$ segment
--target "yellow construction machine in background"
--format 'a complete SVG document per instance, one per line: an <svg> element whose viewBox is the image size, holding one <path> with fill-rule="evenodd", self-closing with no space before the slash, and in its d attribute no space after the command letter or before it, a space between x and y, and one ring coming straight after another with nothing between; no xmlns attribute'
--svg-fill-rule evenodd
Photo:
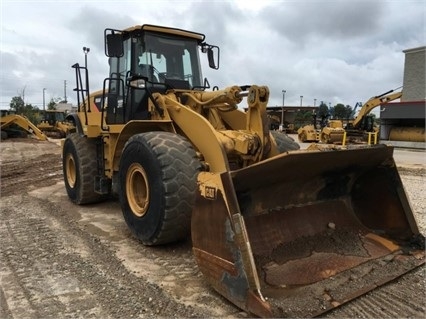
<svg viewBox="0 0 426 319"><path fill-rule="evenodd" d="M5 139L11 137L25 137L29 134L33 134L36 137L41 140L47 140L47 136L41 131L28 119L26 117L9 112L2 112L0 119L1 139Z"/></svg>
<svg viewBox="0 0 426 319"><path fill-rule="evenodd" d="M299 128L297 132L298 136L298 140L303 143L308 142L318 142L320 137L321 129L317 128L316 124L312 124L310 125L306 125L302 127Z"/></svg>
<svg viewBox="0 0 426 319"><path fill-rule="evenodd" d="M362 107L355 119L347 121L347 123L341 120L329 120L325 126L320 128L313 125L309 125L299 128L298 133L299 142L321 142L327 144L354 144L367 143L368 145L373 144L377 144L379 130L374 125L372 117L368 116L371 111L376 107L382 104L387 103L400 98L402 95L402 91L398 92L394 92L394 89L387 92L369 99Z"/></svg>
<svg viewBox="0 0 426 319"><path fill-rule="evenodd" d="M320 131L318 135L319 137L318 141L320 141L323 143L327 144L331 144L335 143L342 144L344 135L345 134L345 130L343 127L343 122L340 120L328 120L327 125L323 127Z"/></svg>
<svg viewBox="0 0 426 319"><path fill-rule="evenodd" d="M43 117L41 121L37 126L38 128L48 136L54 138L64 138L70 131L74 126L70 123L65 121L66 116L66 112L55 110L44 110L43 113Z"/></svg>
<svg viewBox="0 0 426 319"><path fill-rule="evenodd" d="M122 30L105 29L105 51L109 59L110 72L104 83L100 102L95 106L89 93L87 68L75 64L79 111L67 117L76 130L67 136L63 144L63 168L65 187L70 200L77 204L95 203L118 195L124 219L131 231L144 245L160 245L187 238L191 234L195 260L208 282L223 296L252 315L275 317L299 317L314 316L340 305L424 263L424 237L420 234L393 158L393 148L385 145L309 150L300 150L298 144L281 132L270 131L266 108L269 97L269 88L262 85L235 85L211 90L208 81L201 76L199 53L206 53L210 68L218 69L219 47L206 43L204 34L168 27L141 25Z"/></svg>
<svg viewBox="0 0 426 319"><path fill-rule="evenodd" d="M338 143L342 144L351 143L362 143L367 141L368 144L377 144L379 129L374 125L372 116L368 116L373 109L381 105L395 100L401 98L403 91L395 92L391 90L380 95L372 97L363 105L355 119L353 121L349 121L344 128L342 120L337 126L339 127L331 125L323 128L320 137L321 142L326 143Z"/></svg>

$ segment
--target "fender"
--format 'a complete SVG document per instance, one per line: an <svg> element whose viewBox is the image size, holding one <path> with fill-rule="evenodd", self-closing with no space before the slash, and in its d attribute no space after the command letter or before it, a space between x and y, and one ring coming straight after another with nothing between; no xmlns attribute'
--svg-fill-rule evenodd
<svg viewBox="0 0 426 319"><path fill-rule="evenodd" d="M77 113L71 113L66 116L65 121L71 122L74 124L76 131L77 132L82 136L84 136L84 134L80 119Z"/></svg>

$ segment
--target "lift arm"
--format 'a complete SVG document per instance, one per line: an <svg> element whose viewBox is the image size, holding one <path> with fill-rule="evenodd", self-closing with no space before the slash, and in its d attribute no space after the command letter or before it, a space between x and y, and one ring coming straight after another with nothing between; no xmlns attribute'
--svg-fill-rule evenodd
<svg viewBox="0 0 426 319"><path fill-rule="evenodd" d="M391 90L381 95L370 98L362 107L358 115L355 119L353 123L353 127L357 127L361 122L364 117L365 116L371 112L374 108L382 104L398 99L402 96L402 91L393 93L394 91L395 90Z"/></svg>

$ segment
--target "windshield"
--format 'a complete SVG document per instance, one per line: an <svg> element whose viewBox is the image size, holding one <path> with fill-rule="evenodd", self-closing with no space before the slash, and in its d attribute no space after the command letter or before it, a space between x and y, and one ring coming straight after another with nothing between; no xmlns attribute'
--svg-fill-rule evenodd
<svg viewBox="0 0 426 319"><path fill-rule="evenodd" d="M147 77L149 81L163 83L167 80L177 80L186 81L190 87L202 86L202 78L198 53L198 44L196 40L188 39L170 35L161 35L153 33L146 33L144 39L132 39L136 42L135 49L135 60L133 61L135 73Z"/></svg>
<svg viewBox="0 0 426 319"><path fill-rule="evenodd" d="M64 113L60 112L54 112L56 111L49 112L48 110L45 114L45 119L48 121L63 121L65 120L65 116Z"/></svg>

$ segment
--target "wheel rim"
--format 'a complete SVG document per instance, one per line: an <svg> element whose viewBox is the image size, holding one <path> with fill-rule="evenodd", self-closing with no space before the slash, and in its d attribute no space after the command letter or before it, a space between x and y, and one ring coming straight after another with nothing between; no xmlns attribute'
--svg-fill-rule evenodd
<svg viewBox="0 0 426 319"><path fill-rule="evenodd" d="M136 216L141 217L145 215L148 209L149 203L149 192L148 179L145 171L142 166L138 163L132 163L129 168L126 175L126 194L129 205L131 210Z"/></svg>
<svg viewBox="0 0 426 319"><path fill-rule="evenodd" d="M73 154L67 154L65 162L66 164L66 176L68 185L72 188L74 188L76 183L76 167L74 159L75 158L71 155Z"/></svg>

